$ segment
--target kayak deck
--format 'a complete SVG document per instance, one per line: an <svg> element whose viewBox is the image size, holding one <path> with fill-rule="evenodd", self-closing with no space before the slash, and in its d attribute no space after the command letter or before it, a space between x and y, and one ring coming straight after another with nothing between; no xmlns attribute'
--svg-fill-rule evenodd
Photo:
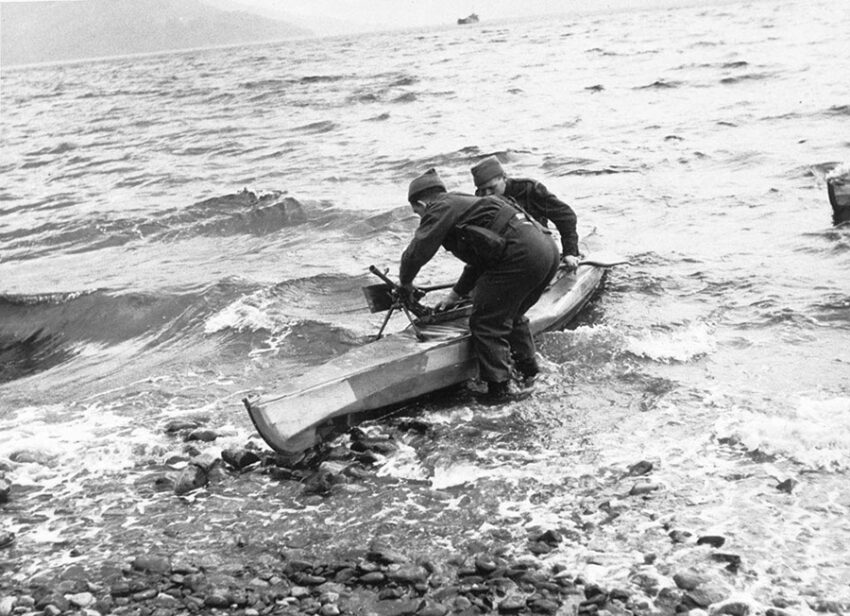
<svg viewBox="0 0 850 616"><path fill-rule="evenodd" d="M317 443L316 427L333 418L392 406L463 382L477 375L477 364L471 348L467 316L418 328L425 340L419 340L411 327L349 351L293 380L284 392L251 396L242 400L260 435L271 448L282 453L297 453ZM575 317L597 289L605 271L603 267L583 265L576 272L563 274L551 285L527 314L533 334L562 327Z"/></svg>

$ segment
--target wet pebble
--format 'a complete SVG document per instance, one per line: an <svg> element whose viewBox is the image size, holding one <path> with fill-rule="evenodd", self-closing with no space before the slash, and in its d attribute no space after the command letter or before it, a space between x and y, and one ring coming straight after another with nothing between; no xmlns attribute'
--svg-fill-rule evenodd
<svg viewBox="0 0 850 616"><path fill-rule="evenodd" d="M674 543L686 543L690 541L692 537L692 533L688 531L675 529L669 532L668 535Z"/></svg>
<svg viewBox="0 0 850 616"><path fill-rule="evenodd" d="M707 581L705 577L692 570L688 570L674 574L673 579L678 588L685 590L692 590L696 588L701 584Z"/></svg>
<svg viewBox="0 0 850 616"><path fill-rule="evenodd" d="M712 615L727 614L731 616L749 616L749 614L753 613L754 608L748 600L728 599L713 606L711 610Z"/></svg>
<svg viewBox="0 0 850 616"><path fill-rule="evenodd" d="M17 603L17 597L7 596L0 598L0 616L10 616Z"/></svg>
<svg viewBox="0 0 850 616"><path fill-rule="evenodd" d="M776 488L780 491L791 494L794 489L798 484L798 481L792 478L789 478L777 484Z"/></svg>
<svg viewBox="0 0 850 616"><path fill-rule="evenodd" d="M560 604L556 601L539 596L531 598L528 602L528 605L534 612L548 614L554 614L559 610Z"/></svg>
<svg viewBox="0 0 850 616"><path fill-rule="evenodd" d="M363 574L359 579L361 583L368 585L382 584L385 581L386 577L383 572L378 571L374 571Z"/></svg>
<svg viewBox="0 0 850 616"><path fill-rule="evenodd" d="M0 503L4 503L8 502L11 489L11 483L0 473Z"/></svg>
<svg viewBox="0 0 850 616"><path fill-rule="evenodd" d="M190 420L172 420L165 424L163 430L167 433L171 434L183 431L187 431L195 429L199 427L199 422Z"/></svg>
<svg viewBox="0 0 850 616"><path fill-rule="evenodd" d="M707 535L705 536L700 536L697 540L697 545L708 545L715 548L719 548L723 546L725 542L725 537L717 535Z"/></svg>
<svg viewBox="0 0 850 616"><path fill-rule="evenodd" d="M15 540L15 534L10 531L0 531L0 549L4 548L11 545Z"/></svg>
<svg viewBox="0 0 850 616"><path fill-rule="evenodd" d="M308 477L304 484L303 490L306 495L316 495L323 496L329 494L337 480L333 473L326 471L321 471L315 473Z"/></svg>
<svg viewBox="0 0 850 616"><path fill-rule="evenodd" d="M548 543L540 541L533 541L528 544L528 549L532 554L539 555L544 555L554 551L556 547Z"/></svg>
<svg viewBox="0 0 850 616"><path fill-rule="evenodd" d="M629 492L631 496L645 495L658 490L661 489L661 485L657 483L651 482L642 481L634 483Z"/></svg>
<svg viewBox="0 0 850 616"><path fill-rule="evenodd" d="M483 575L488 575L494 572L498 567L498 566L494 559L488 556L477 556L474 561L474 571Z"/></svg>
<svg viewBox="0 0 850 616"><path fill-rule="evenodd" d="M154 588L148 589L133 593L131 597L134 601L139 602L149 600L154 598L158 595L158 591Z"/></svg>
<svg viewBox="0 0 850 616"><path fill-rule="evenodd" d="M424 605L420 607L417 612L417 616L445 616L449 611L447 607L441 603L438 603L430 601L426 601Z"/></svg>
<svg viewBox="0 0 850 616"><path fill-rule="evenodd" d="M524 597L519 595L505 597L498 605L498 612L501 614L515 614L523 610L526 606L526 601Z"/></svg>
<svg viewBox="0 0 850 616"><path fill-rule="evenodd" d="M20 464L36 464L45 466L49 466L54 458L44 452L20 450L12 453L8 457L10 461Z"/></svg>
<svg viewBox="0 0 850 616"><path fill-rule="evenodd" d="M408 559L404 554L392 549L385 543L381 541L375 541L370 546L367 555L367 559L374 562L388 564L408 562Z"/></svg>
<svg viewBox="0 0 850 616"><path fill-rule="evenodd" d="M64 596L70 603L72 605L78 608L87 608L95 603L96 599L92 593L88 592L82 592L75 594L68 594Z"/></svg>
<svg viewBox="0 0 850 616"><path fill-rule="evenodd" d="M230 605L230 601L225 591L221 590L215 590L204 597L204 605L208 607L217 608L226 608Z"/></svg>
<svg viewBox="0 0 850 616"><path fill-rule="evenodd" d="M410 564L403 564L390 567L387 573L388 578L392 581L403 584L408 584L412 585L426 581L428 577L428 573L426 569L420 565Z"/></svg>
<svg viewBox="0 0 850 616"><path fill-rule="evenodd" d="M221 456L225 463L237 470L242 470L256 463L260 462L260 456L254 451L247 449L240 449L230 448L222 451Z"/></svg>
<svg viewBox="0 0 850 616"><path fill-rule="evenodd" d="M207 485L208 481L208 474L201 466L194 464L190 464L181 470L174 483L174 493L179 496L184 495Z"/></svg>
<svg viewBox="0 0 850 616"><path fill-rule="evenodd" d="M191 431L186 435L184 440L188 442L194 441L207 442L213 442L218 438L219 434L213 430L207 429L196 429Z"/></svg>
<svg viewBox="0 0 850 616"><path fill-rule="evenodd" d="M727 563L726 569L732 572L737 572L742 563L742 559L739 555L731 553L719 553L712 553L712 559L721 562Z"/></svg>
<svg viewBox="0 0 850 616"><path fill-rule="evenodd" d="M711 580L700 584L695 588L687 591L683 598L683 603L690 607L708 608L712 604L722 601L730 596L732 589L724 583L718 580Z"/></svg>
<svg viewBox="0 0 850 616"><path fill-rule="evenodd" d="M311 590L304 586L297 585L291 587L289 593L292 597L296 599L300 599L308 597L311 595Z"/></svg>
<svg viewBox="0 0 850 616"><path fill-rule="evenodd" d="M651 462L643 460L634 464L630 466L628 470L628 474L634 476L645 475L653 470L653 465Z"/></svg>
<svg viewBox="0 0 850 616"><path fill-rule="evenodd" d="M152 555L140 555L135 557L131 564L132 568L137 571L162 574L167 574L171 572L171 562L167 557Z"/></svg>

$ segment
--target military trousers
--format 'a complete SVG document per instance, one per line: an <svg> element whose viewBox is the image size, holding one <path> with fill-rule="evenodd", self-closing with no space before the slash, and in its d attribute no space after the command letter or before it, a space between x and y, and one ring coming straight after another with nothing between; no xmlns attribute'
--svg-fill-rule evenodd
<svg viewBox="0 0 850 616"><path fill-rule="evenodd" d="M557 272L559 261L559 250L552 236L542 231L538 225L519 219L511 222L504 234L506 245L501 259L479 277L472 295L473 305L470 320L470 329L473 348L477 358L480 378L488 382L505 382L511 377L512 358L518 363L534 363L536 348L525 313L540 297Z"/></svg>

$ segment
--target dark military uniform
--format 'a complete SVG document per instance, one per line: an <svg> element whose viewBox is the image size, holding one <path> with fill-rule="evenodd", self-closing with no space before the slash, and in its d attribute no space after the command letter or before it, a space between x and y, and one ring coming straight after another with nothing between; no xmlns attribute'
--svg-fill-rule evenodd
<svg viewBox="0 0 850 616"><path fill-rule="evenodd" d="M480 377L487 382L503 383L511 377L511 355L519 366L535 366L535 348L525 313L538 299L557 271L559 260L558 249L550 234L542 227L505 200L498 197L475 197L458 193L443 193L427 207L412 241L402 255L400 269L400 281L402 285L411 283L421 268L434 256L441 245L467 264L453 290L459 295L465 295L474 289L470 327L473 346L479 362ZM499 241L493 243L486 233L477 232L476 228L492 232Z"/></svg>
<svg viewBox="0 0 850 616"><path fill-rule="evenodd" d="M577 216L569 205L560 200L541 183L531 179L506 178L505 182L506 186L504 196L513 199L532 217L545 227L550 219L558 230L561 237L562 249L562 255L579 256L578 237L576 229L577 221Z"/></svg>

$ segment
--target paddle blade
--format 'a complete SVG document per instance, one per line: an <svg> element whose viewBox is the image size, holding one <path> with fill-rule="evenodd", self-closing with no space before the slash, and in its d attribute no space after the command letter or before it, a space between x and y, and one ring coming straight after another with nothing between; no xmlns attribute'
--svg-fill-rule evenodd
<svg viewBox="0 0 850 616"><path fill-rule="evenodd" d="M363 292L370 310L373 313L385 311L391 308L394 302L392 292L392 288L386 283L379 284L362 287Z"/></svg>
<svg viewBox="0 0 850 616"><path fill-rule="evenodd" d="M629 263L629 260L621 256L613 254L598 253L589 256L582 259L579 264L582 265L591 265L601 267L612 267L617 265L621 265Z"/></svg>

